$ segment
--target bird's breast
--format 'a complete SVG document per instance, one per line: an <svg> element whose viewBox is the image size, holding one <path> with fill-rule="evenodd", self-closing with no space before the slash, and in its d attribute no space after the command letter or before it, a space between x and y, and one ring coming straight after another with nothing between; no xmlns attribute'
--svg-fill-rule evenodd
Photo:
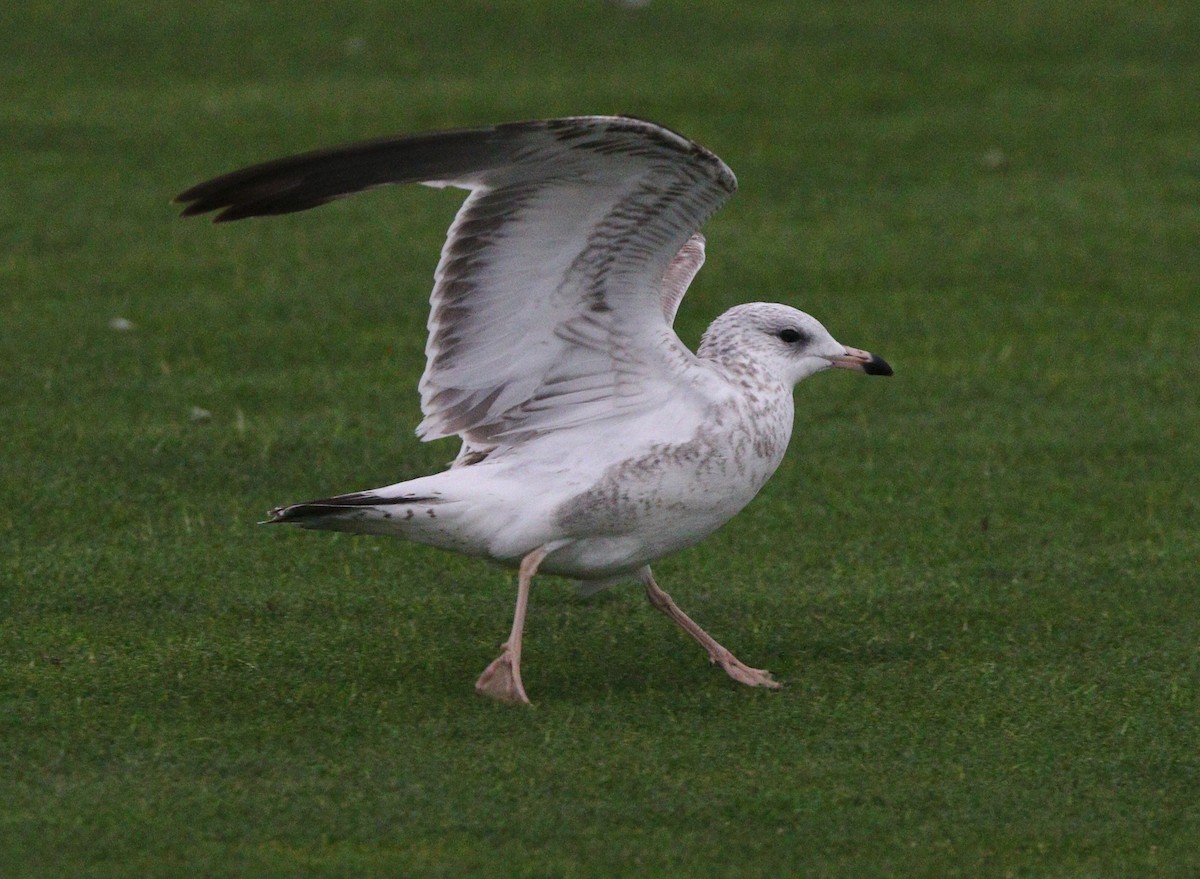
<svg viewBox="0 0 1200 879"><path fill-rule="evenodd" d="M596 482L560 505L554 516L563 534L579 538L636 536L643 546L635 553L645 563L696 543L725 523L751 501L780 463L790 437L792 414L790 394L782 404L764 406L762 401L739 399L712 405L690 437L682 441L654 443L608 466Z"/></svg>

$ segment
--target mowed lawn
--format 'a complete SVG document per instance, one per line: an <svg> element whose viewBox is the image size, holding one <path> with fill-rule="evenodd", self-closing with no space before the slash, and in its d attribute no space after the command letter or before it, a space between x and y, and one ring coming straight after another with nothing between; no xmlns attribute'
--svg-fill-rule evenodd
<svg viewBox="0 0 1200 879"><path fill-rule="evenodd" d="M1200 875L1200 379L1200 13L1193 3L665 2L634 10L615 3L28 2L0 12L0 876L7 877L523 876L528 877L1120 877ZM721 533L655 569L681 606L750 664L771 668L787 685L777 693L737 687L628 585L582 601L563 580L535 582L523 661L532 710L485 703L471 686L509 630L514 578L481 562L395 542L256 527L269 506L423 475L454 457L454 443L415 440L427 297L438 248L460 197L419 187L368 194L306 214L218 227L177 219L169 198L198 180L276 155L382 134L566 114L615 112L660 120L716 150L739 174L741 191L706 227L710 255L677 320L689 345L721 310L750 299L786 301L818 316L841 341L880 352L897 370L892 380L823 374L797 388L797 429L787 460L759 498Z"/></svg>

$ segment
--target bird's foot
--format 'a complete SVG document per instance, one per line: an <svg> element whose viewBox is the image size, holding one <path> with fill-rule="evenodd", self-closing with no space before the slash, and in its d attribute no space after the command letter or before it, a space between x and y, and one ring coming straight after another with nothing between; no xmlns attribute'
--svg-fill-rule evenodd
<svg viewBox="0 0 1200 879"><path fill-rule="evenodd" d="M763 687L771 689L778 689L782 686L767 670L752 668L743 663L727 650L721 647L718 652L710 653L710 661L718 665L734 680L745 685Z"/></svg>
<svg viewBox="0 0 1200 879"><path fill-rule="evenodd" d="M521 681L519 665L519 657L515 657L506 644L501 655L486 668L477 680L475 688L478 694L504 702L515 704L531 704Z"/></svg>

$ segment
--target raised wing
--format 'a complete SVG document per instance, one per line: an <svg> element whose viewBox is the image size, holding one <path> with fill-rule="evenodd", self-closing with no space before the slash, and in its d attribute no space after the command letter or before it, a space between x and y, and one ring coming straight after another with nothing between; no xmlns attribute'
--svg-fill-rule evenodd
<svg viewBox="0 0 1200 879"><path fill-rule="evenodd" d="M666 269L661 288L661 306L665 320L672 325L676 314L684 296L692 281L703 265L705 258L705 247L706 239L699 233L695 233L683 245Z"/></svg>
<svg viewBox="0 0 1200 879"><path fill-rule="evenodd" d="M732 171L710 151L655 123L623 117L574 117L377 141L299 155L248 168L195 186L179 196L186 216L217 210L216 221L299 211L382 184L416 182L471 190L451 226L435 275L425 371L420 384L424 420L417 431L425 440L457 434L474 446L490 446L656 404L672 392L691 357L670 327L679 300L703 260L703 245L691 236L737 187Z"/></svg>

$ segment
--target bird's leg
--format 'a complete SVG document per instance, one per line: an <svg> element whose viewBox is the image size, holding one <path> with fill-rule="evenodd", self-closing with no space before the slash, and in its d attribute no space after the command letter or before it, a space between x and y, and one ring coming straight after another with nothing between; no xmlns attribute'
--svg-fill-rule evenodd
<svg viewBox="0 0 1200 879"><path fill-rule="evenodd" d="M477 680L475 688L478 693L501 701L522 704L530 703L523 686L520 671L520 664L523 630L531 582L548 550L544 545L527 554L521 561L518 579L518 593L512 629L508 640L504 643L501 655L488 666Z"/></svg>
<svg viewBox="0 0 1200 879"><path fill-rule="evenodd" d="M714 639L677 606L670 597L655 581L648 565L639 572L649 600L653 607L665 614L690 635L707 651L711 662L720 665L731 678L738 682L751 686L760 686L774 689L782 686L767 671L748 667Z"/></svg>

